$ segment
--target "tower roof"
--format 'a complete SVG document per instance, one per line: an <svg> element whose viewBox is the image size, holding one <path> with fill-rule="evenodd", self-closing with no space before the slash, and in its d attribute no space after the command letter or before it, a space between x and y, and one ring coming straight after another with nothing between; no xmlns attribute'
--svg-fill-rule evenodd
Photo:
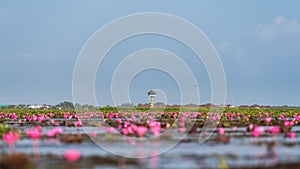
<svg viewBox="0 0 300 169"><path fill-rule="evenodd" d="M156 95L156 92L152 90L151 89L148 93L148 95Z"/></svg>

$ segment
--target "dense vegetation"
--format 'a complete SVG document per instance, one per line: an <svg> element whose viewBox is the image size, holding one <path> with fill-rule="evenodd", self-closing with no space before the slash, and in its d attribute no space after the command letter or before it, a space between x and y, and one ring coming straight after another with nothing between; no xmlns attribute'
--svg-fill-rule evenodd
<svg viewBox="0 0 300 169"><path fill-rule="evenodd" d="M8 108L0 109L0 112L5 113L14 113L18 115L23 115L21 114L27 113L31 115L34 114L47 114L53 112L74 112L74 113L90 111L97 112L109 113L124 112L199 112L204 113L210 111L221 110L221 112L226 113L224 112L235 113L241 113L244 115L249 115L254 116L258 115L259 112L264 113L272 113L272 116L275 117L280 115L285 112L285 115L292 116L296 113L300 113L300 108L281 108L283 107L277 108L269 108L265 109L255 108L242 108L238 107L232 108L203 107L181 107L151 108L151 109L144 107L135 107L131 108L125 107L115 107L105 106L107 107L93 108L86 110L81 109L77 110L71 109L49 109L45 110L41 109L28 109L24 108L22 109L12 108Z"/></svg>

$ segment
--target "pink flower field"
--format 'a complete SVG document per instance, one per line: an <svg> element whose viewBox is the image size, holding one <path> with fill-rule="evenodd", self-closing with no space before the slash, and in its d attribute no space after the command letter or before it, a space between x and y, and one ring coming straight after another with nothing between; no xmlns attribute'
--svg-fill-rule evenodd
<svg viewBox="0 0 300 169"><path fill-rule="evenodd" d="M271 112L263 112L253 113L225 111L221 113L207 112L87 112L41 112L0 113L1 129L1 164L5 168L23 167L42 168L63 168L97 168L102 166L139 168L143 166L150 168L196 168L200 165L215 168L222 166L229 168L279 168L285 165L297 163L300 154L296 151L300 143L298 136L300 132L299 122L300 118L296 112L282 112L275 115ZM174 161L181 161L182 165L173 166ZM202 135L207 139L203 142L199 142ZM219 164L217 166L211 164Z"/></svg>

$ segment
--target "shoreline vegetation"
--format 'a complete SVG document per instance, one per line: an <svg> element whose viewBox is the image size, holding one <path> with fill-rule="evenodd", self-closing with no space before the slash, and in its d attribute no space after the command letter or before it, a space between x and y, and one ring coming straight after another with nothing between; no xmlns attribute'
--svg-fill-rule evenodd
<svg viewBox="0 0 300 169"><path fill-rule="evenodd" d="M273 115L277 115L283 112L290 113L300 112L300 106L292 106L284 105L280 106L260 105L256 104L250 105L243 105L235 106L230 104L222 105L216 105L209 103L204 104L200 105L191 104L181 105L166 105L163 103L155 103L154 107L150 108L150 103L134 105L133 103L126 103L119 106L109 106L111 105L103 106L97 106L85 104L82 105L77 103L73 104L73 102L65 101L55 105L49 105L45 104L39 105L22 104L14 105L4 104L0 105L0 112L14 113L23 112L30 112L34 113L49 112L83 112L87 111L100 112L153 112L203 112L218 110L219 113L224 112L234 112L232 113L242 112L248 115L248 114L252 115L259 112L273 112Z"/></svg>

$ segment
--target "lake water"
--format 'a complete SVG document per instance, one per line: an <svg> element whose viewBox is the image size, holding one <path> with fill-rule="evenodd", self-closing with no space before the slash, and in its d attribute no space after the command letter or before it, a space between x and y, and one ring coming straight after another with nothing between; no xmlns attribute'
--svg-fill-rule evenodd
<svg viewBox="0 0 300 169"><path fill-rule="evenodd" d="M281 163L291 163L300 161L300 138L298 134L300 134L300 126L294 126L292 130L297 133L295 138L285 138L283 134L279 134L276 136L269 134L265 134L257 138L251 137L246 131L246 127L240 127L233 131L229 128L225 129L225 135L230 137L229 143L216 142L217 133L213 134L205 143L198 143L199 133L193 133L189 134L180 142L181 137L175 129L168 129L169 136L165 138L160 138L149 142L139 141L141 139L128 137L117 134L106 134L106 130L99 130L99 127L62 127L65 133L77 134L78 132L83 134L87 131L97 131L97 136L89 138L87 136L81 143L71 144L62 142L58 139L53 139L44 138L39 140L39 151L40 155L45 157L49 154L63 158L64 151L70 149L78 149L84 158L92 157L96 156L101 157L110 158L117 161L120 159L117 155L128 156L143 157L154 156L149 158L142 158L130 159L135 161L141 166L148 168L172 168L176 169L205 168L218 168L223 165L233 168L264 166L272 166ZM28 154L33 154L32 141L25 137L17 142L15 146L16 151ZM8 146L0 140L1 149L1 153L5 152L9 152ZM119 166L109 165L101 165L93 166L93 168L115 168ZM43 133L55 127L49 126L43 126ZM40 168L47 167L48 163L41 163ZM18 127L21 130L26 130L28 126ZM166 147L172 147L167 150ZM176 145L173 147L169 144ZM134 168L138 166L130 166ZM124 158L125 162L127 158Z"/></svg>

